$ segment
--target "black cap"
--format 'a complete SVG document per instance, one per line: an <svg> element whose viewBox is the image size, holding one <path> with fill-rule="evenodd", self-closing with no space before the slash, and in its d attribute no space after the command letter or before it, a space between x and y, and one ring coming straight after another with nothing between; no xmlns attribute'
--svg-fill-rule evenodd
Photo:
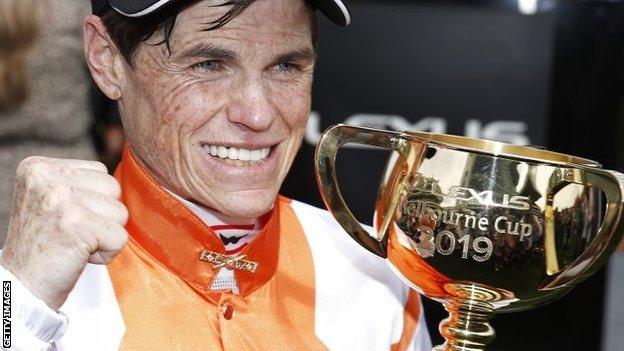
<svg viewBox="0 0 624 351"><path fill-rule="evenodd" d="M146 16L156 11L174 0L91 0L93 13L97 15L103 14L108 8L112 8L124 16L137 18ZM343 26L349 25L351 21L350 14L348 9L342 0L311 0L321 11L324 14L331 20L337 24Z"/></svg>

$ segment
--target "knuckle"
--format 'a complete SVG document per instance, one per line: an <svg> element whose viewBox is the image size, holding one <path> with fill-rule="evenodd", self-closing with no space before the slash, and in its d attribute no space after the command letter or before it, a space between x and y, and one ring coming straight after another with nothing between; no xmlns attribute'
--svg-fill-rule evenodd
<svg viewBox="0 0 624 351"><path fill-rule="evenodd" d="M37 186L38 182L38 178L34 173L30 173L21 177L21 179L26 187L26 189L35 189Z"/></svg>
<svg viewBox="0 0 624 351"><path fill-rule="evenodd" d="M20 175L18 175L17 179L16 186L23 189L23 191L30 191L35 190L40 187L41 182L36 174L32 173L24 173Z"/></svg>
<svg viewBox="0 0 624 351"><path fill-rule="evenodd" d="M33 176L46 175L49 171L49 167L47 163L47 158L39 156L31 156L21 161L17 169L17 179L25 179L30 178Z"/></svg>
<svg viewBox="0 0 624 351"><path fill-rule="evenodd" d="M121 250L126 244L128 240L128 234L126 230L120 225L110 221L105 230L99 234L100 238L100 248L110 251L116 252Z"/></svg>
<svg viewBox="0 0 624 351"><path fill-rule="evenodd" d="M120 197L121 193L121 187L117 179L111 176L107 175L106 178L106 183L107 193L112 197L116 199Z"/></svg>
<svg viewBox="0 0 624 351"><path fill-rule="evenodd" d="M20 172L28 171L32 166L36 164L45 162L46 158L41 156L30 156L23 159L18 166L18 172L22 171Z"/></svg>
<svg viewBox="0 0 624 351"><path fill-rule="evenodd" d="M29 173L38 175L43 176L49 173L50 171L50 166L44 161L40 162L34 163L29 167Z"/></svg>
<svg viewBox="0 0 624 351"><path fill-rule="evenodd" d="M59 228L62 232L75 232L86 220L86 216L83 211L76 208L70 209L72 210L67 209L60 211L59 216L58 224Z"/></svg>
<svg viewBox="0 0 624 351"><path fill-rule="evenodd" d="M88 166L89 169L106 174L108 174L108 168L102 162L90 160L85 160L83 165L86 167Z"/></svg>
<svg viewBox="0 0 624 351"><path fill-rule="evenodd" d="M129 214L128 210L125 205L120 202L118 202L119 206L119 210L120 216L119 221L122 226L126 224L129 218Z"/></svg>
<svg viewBox="0 0 624 351"><path fill-rule="evenodd" d="M104 163L97 161L90 161L94 167L99 169L101 171L108 174L108 169Z"/></svg>
<svg viewBox="0 0 624 351"><path fill-rule="evenodd" d="M127 231L122 227L121 227L117 234L117 241L115 249L120 250L127 244L129 236L128 235Z"/></svg>
<svg viewBox="0 0 624 351"><path fill-rule="evenodd" d="M60 184L49 184L45 189L41 190L41 201L40 201L42 209L49 211L53 211L57 209L62 205L66 204L69 202L72 191L70 187Z"/></svg>

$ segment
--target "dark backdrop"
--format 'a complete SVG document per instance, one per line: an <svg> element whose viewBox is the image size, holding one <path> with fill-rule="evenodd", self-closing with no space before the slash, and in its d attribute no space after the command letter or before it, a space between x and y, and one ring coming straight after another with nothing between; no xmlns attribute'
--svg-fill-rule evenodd
<svg viewBox="0 0 624 351"><path fill-rule="evenodd" d="M314 144L323 130L335 123L350 123L397 130L413 129L472 136L521 144L545 145L552 149L597 159L609 167L615 167L618 138L617 117L621 109L624 24L624 5L618 1L494 1L350 1L354 22L348 29L338 28L322 19L318 66L314 91L313 111L302 150L284 186L285 195L322 207L317 189L308 185L315 183L312 157ZM499 335L491 350L509 350L588 351L600 349L604 278L602 272L555 303L532 311L499 316L492 321ZM338 170L344 194L353 211L362 222L370 223L378 184L387 154L379 151L347 148L339 158ZM446 314L437 303L427 301L425 306L430 330L435 343L442 341L437 332L437 324Z"/></svg>

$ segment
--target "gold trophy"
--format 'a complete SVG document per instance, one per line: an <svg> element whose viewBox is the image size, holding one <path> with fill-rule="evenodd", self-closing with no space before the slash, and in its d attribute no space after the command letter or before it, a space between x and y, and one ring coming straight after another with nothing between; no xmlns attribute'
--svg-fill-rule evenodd
<svg viewBox="0 0 624 351"><path fill-rule="evenodd" d="M598 162L535 148L449 135L409 132L401 133L342 125L327 129L317 146L315 158L317 181L325 204L351 237L366 249L385 259L393 271L411 287L426 296L442 303L450 315L438 327L446 342L434 351L482 351L496 336L488 321L497 313L526 310L549 302L561 296L602 267L617 247L624 232L623 220L624 175L602 169ZM369 233L360 225L348 208L339 190L335 172L335 160L339 148L346 144L358 144L385 148L393 151L380 187L373 220L374 232Z"/></svg>

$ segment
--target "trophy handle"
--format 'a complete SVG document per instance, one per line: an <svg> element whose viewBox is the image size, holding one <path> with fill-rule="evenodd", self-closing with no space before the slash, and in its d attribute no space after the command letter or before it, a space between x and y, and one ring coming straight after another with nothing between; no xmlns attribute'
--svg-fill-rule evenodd
<svg viewBox="0 0 624 351"><path fill-rule="evenodd" d="M568 286L573 286L588 278L603 266L618 246L624 233L624 175L614 171L585 168L581 169L561 169L562 174L558 176L560 182L567 183L574 183L595 188L602 191L606 197L606 213L595 238L582 255L577 258L570 266L562 272L552 281L543 287L543 289L555 289Z"/></svg>
<svg viewBox="0 0 624 351"><path fill-rule="evenodd" d="M338 151L344 144L356 144L379 147L399 151L404 147L405 140L400 137L400 133L385 131L369 128L351 126L339 124L328 129L323 135L316 147L315 156L316 176L322 198L326 206L336 219L351 237L362 246L371 252L383 258L387 258L387 244L382 238L372 236L358 222L346 204L339 187L337 180L335 162Z"/></svg>

